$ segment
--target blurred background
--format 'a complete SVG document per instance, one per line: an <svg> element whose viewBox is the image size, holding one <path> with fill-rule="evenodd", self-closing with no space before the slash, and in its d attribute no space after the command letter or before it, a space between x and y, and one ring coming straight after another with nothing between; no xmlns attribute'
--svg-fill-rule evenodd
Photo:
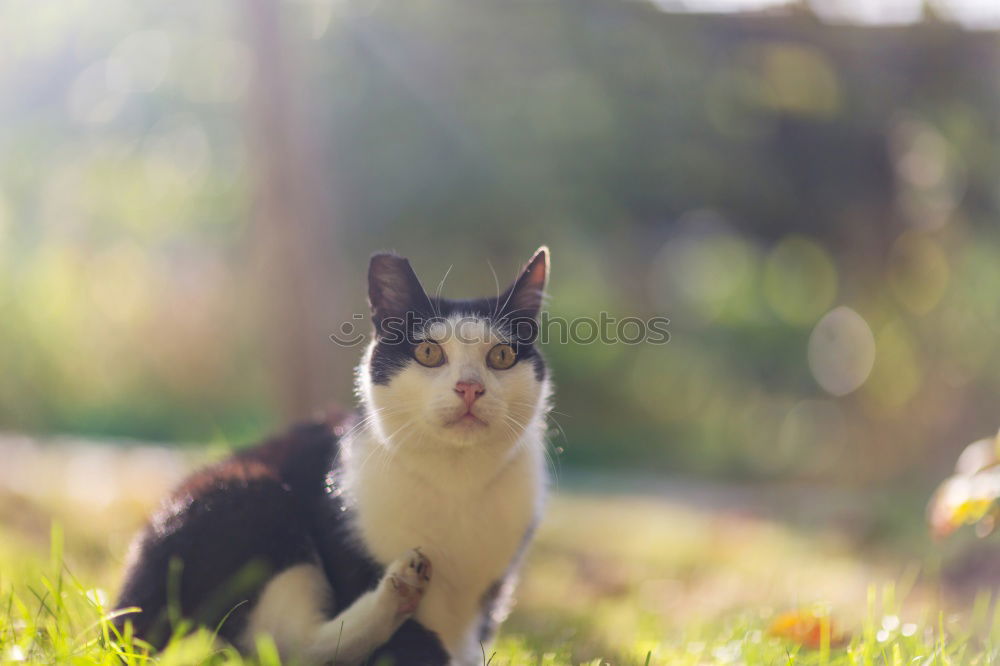
<svg viewBox="0 0 1000 666"><path fill-rule="evenodd" d="M492 267L505 282L540 243L552 247L551 313L560 316L668 316L672 338L668 345L549 345L557 387L559 464L681 472L718 477L826 479L845 484L934 481L964 443L996 430L1000 324L1000 41L1000 6L989 0L828 0L783 4L763 0L476 2L466 0L161 3L101 2L5 3L0 10L0 429L40 434L64 433L185 443L250 441L331 403L352 404L350 372L360 350L335 346L327 336L365 307L365 269L370 252L392 248L409 257L429 290L452 268L443 293L458 297L493 293Z"/></svg>
<svg viewBox="0 0 1000 666"><path fill-rule="evenodd" d="M992 0L565 0L498 2L463 0L258 0L160 3L117 0L0 3L0 431L6 432L0 469L0 519L27 543L44 542L54 515L102 581L113 581L129 533L163 490L209 445L241 446L331 405L351 406L351 374L361 349L336 346L328 337L365 308L366 270L369 253L391 248L409 257L426 287L453 297L490 295L544 242L553 252L550 312L559 317L670 317L667 345L549 344L546 350L558 386L552 433L553 468L577 499L556 501L512 627L533 631L542 646L586 623L595 645L611 645L652 611L669 626L697 612L816 598L863 605L876 560L896 580L944 574L951 591L1000 580L992 548L961 540L944 560L922 531L923 505L965 443L997 431L1000 377L1000 4ZM584 613L565 600L619 600L618 611ZM58 487L59 501L38 499L44 483ZM107 509L104 524L86 507Z"/></svg>

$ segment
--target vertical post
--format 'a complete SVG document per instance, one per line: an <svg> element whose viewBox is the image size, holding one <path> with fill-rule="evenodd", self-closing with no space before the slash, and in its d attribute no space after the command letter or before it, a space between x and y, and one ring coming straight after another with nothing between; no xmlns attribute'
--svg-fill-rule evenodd
<svg viewBox="0 0 1000 666"><path fill-rule="evenodd" d="M341 359L328 337L339 311L341 280L336 279L337 264L334 249L333 216L324 193L330 189L318 155L317 143L301 119L293 53L285 37L280 0L241 0L249 35L253 69L249 98L249 159L253 204L254 276L258 294L273 381L285 418L298 419L327 408L332 396L347 393L334 387L350 384L347 369L335 367Z"/></svg>

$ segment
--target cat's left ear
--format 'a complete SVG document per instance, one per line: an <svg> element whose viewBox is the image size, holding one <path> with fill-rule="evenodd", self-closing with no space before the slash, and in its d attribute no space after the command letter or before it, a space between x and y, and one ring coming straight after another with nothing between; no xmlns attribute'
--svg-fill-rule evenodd
<svg viewBox="0 0 1000 666"><path fill-rule="evenodd" d="M430 302L408 260L392 253L378 253L371 257L369 269L369 299L373 321L377 332L385 332L386 320L390 318L403 319L409 312L423 314L430 308Z"/></svg>
<svg viewBox="0 0 1000 666"><path fill-rule="evenodd" d="M500 298L504 315L511 318L526 318L537 319L542 306L549 273L549 249L545 246L541 246L534 254L513 284Z"/></svg>

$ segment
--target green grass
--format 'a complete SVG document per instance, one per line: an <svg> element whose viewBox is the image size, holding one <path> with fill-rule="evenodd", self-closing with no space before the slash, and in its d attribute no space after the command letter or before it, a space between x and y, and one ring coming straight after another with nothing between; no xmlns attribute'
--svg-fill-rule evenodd
<svg viewBox="0 0 1000 666"><path fill-rule="evenodd" d="M901 548L865 548L837 529L796 524L729 508L701 508L700 500L683 501L633 494L602 494L562 492L552 501L544 524L525 564L516 607L495 645L484 647L485 660L496 666L520 664L690 664L859 664L1000 664L1000 619L989 594L958 595L929 573L931 557ZM114 633L107 604L117 588L126 541L153 500L118 495L97 507L63 497L58 487L45 497L17 495L0 488L0 662L43 664L242 664L243 659L204 630L177 637L164 653L150 657L139 643ZM835 630L847 633L846 643L832 647L826 631L813 649L769 635L768 629L779 612L807 607L832 618ZM263 642L256 663L278 664L272 647Z"/></svg>

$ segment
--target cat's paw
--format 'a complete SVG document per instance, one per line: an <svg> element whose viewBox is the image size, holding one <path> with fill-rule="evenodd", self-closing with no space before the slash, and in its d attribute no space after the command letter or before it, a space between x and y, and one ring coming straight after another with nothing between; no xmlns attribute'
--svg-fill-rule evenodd
<svg viewBox="0 0 1000 666"><path fill-rule="evenodd" d="M430 560L416 548L409 551L390 565L387 570L385 576L386 587L391 593L397 605L397 615L406 616L413 614L416 610L430 581L432 573L432 566Z"/></svg>

